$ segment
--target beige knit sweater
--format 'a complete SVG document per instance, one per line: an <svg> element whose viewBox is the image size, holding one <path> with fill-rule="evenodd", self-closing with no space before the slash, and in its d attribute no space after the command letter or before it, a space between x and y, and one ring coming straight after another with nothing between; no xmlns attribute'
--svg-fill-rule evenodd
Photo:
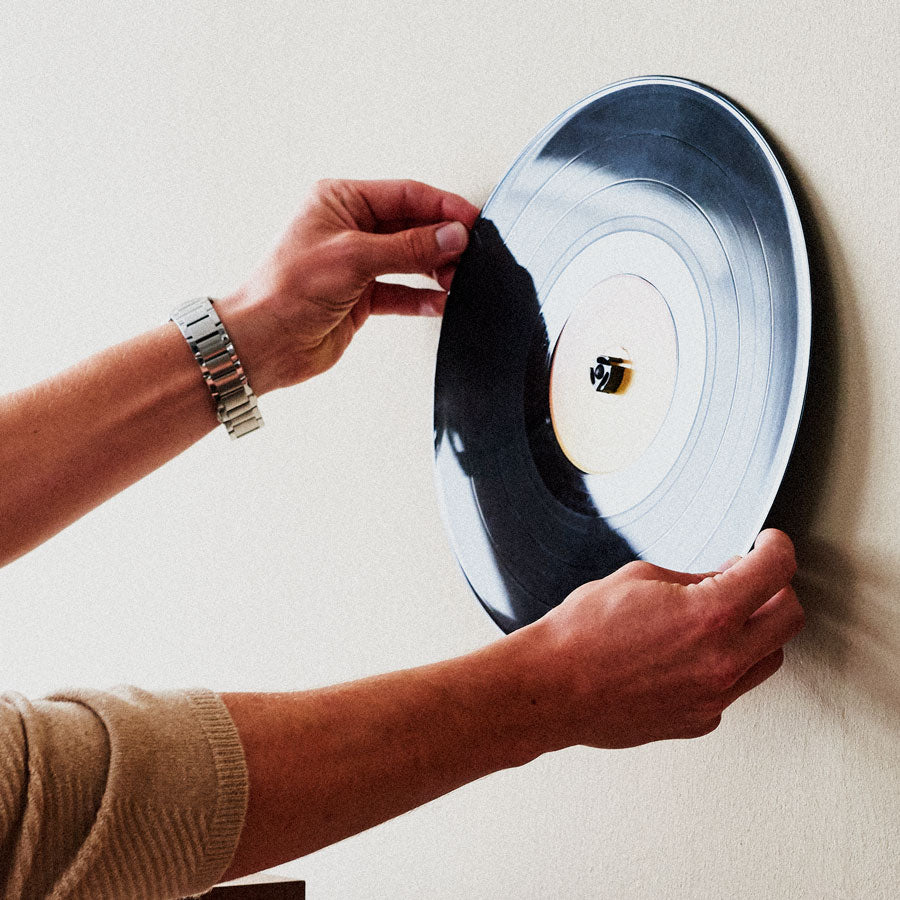
<svg viewBox="0 0 900 900"><path fill-rule="evenodd" d="M67 691L33 702L17 694L0 695L0 895L4 898L175 898L204 892L219 880L233 856L247 803L247 774L242 748L234 725L220 697L205 690L152 693L124 686L107 692L85 690Z"/></svg>

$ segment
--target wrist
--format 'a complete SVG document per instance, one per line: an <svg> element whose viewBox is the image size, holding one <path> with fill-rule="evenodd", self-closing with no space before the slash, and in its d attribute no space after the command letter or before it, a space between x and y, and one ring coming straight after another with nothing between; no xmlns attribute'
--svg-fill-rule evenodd
<svg viewBox="0 0 900 900"><path fill-rule="evenodd" d="M227 331L252 389L258 397L285 385L281 372L285 367L285 350L277 339L278 329L269 324L270 318L266 311L266 304L256 300L251 300L241 290L214 302L215 309Z"/></svg>
<svg viewBox="0 0 900 900"><path fill-rule="evenodd" d="M523 765L546 753L560 749L568 744L560 738L561 692L555 691L547 675L548 667L535 631L530 627L510 634L463 658L475 674L476 690L482 698L484 722L492 729L498 750L502 758L498 760L497 769Z"/></svg>

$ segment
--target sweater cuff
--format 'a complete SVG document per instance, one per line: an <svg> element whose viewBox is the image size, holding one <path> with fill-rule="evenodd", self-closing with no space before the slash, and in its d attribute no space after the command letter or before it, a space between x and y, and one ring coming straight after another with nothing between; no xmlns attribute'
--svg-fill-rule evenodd
<svg viewBox="0 0 900 900"><path fill-rule="evenodd" d="M206 864L198 874L200 880L216 883L227 869L234 855L245 817L248 798L248 774L242 745L235 725L221 697L210 691L197 689L185 691L209 744L213 759L218 785L216 807L209 823Z"/></svg>

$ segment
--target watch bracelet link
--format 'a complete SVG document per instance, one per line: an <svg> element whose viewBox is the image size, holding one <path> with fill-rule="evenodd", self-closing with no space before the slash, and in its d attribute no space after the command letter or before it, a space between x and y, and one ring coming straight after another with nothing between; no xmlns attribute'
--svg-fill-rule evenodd
<svg viewBox="0 0 900 900"><path fill-rule="evenodd" d="M179 305L171 314L171 319L180 329L200 367L204 379L216 405L217 418L226 428L231 438L235 439L258 429L264 424L258 409L257 401L229 336L213 306L213 298L198 298Z"/></svg>

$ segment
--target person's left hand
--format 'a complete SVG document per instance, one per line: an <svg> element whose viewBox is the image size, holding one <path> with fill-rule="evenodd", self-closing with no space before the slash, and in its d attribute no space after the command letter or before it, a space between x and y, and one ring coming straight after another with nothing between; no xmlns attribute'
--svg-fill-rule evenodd
<svg viewBox="0 0 900 900"><path fill-rule="evenodd" d="M370 314L440 315L457 261L468 241L468 233L478 214L477 208L459 196L413 181L370 181L326 180L319 183L270 256L237 292L215 304L229 331L257 394L308 379L334 365ZM393 273L417 273L433 277L444 290L421 289L376 281L377 276Z"/></svg>

